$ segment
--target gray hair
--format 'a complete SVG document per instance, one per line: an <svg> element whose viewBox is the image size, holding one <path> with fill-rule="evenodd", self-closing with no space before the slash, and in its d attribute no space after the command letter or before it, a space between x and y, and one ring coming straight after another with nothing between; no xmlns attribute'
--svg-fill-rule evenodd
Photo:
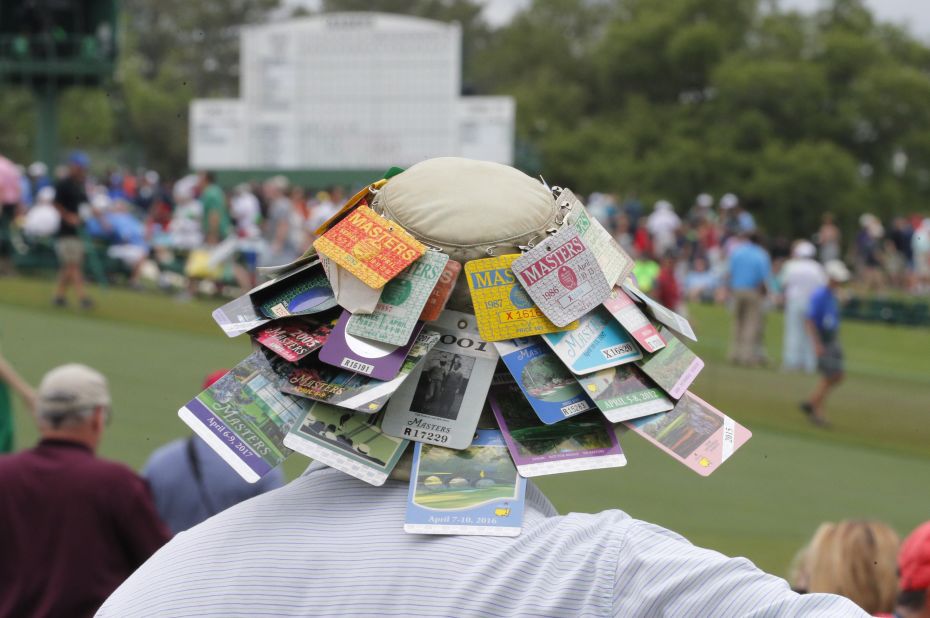
<svg viewBox="0 0 930 618"><path fill-rule="evenodd" d="M80 426L89 422L95 409L100 406L83 407L68 409L52 406L44 406L40 403L37 407L36 415L39 423L48 425L55 429Z"/></svg>

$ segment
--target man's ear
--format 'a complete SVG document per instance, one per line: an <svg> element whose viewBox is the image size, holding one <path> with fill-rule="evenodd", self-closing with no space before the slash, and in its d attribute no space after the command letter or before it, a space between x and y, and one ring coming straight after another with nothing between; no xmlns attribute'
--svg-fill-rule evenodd
<svg viewBox="0 0 930 618"><path fill-rule="evenodd" d="M91 417L92 427L94 431L99 433L103 431L106 421L108 412L105 406L97 406L94 410Z"/></svg>

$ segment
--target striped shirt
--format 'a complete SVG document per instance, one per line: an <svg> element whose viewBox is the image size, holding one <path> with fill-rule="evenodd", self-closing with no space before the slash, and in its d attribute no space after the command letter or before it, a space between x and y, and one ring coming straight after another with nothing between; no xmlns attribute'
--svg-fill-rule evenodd
<svg viewBox="0 0 930 618"><path fill-rule="evenodd" d="M103 617L162 616L559 616L752 616L866 616L853 603L838 596L815 594L800 596L790 591L785 581L758 570L750 561L695 547L679 535L613 510L594 515L573 513L561 517L534 484L527 483L527 502L522 534L516 538L412 535L403 532L408 484L391 480L379 489L314 462L303 476L282 488L244 502L179 535L142 566L109 598L97 615Z"/></svg>

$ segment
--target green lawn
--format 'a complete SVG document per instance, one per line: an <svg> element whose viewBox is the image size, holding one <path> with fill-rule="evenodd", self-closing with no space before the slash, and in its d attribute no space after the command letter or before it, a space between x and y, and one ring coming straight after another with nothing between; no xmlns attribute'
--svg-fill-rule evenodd
<svg viewBox="0 0 930 618"><path fill-rule="evenodd" d="M755 437L714 475L703 479L634 435L622 436L629 463L625 469L547 477L537 482L561 512L620 508L637 517L674 529L695 542L734 555L745 555L765 569L783 575L793 553L823 520L853 517L876 517L888 522L904 535L930 514L930 331L848 323L842 326L850 377L829 404L834 428L826 432L809 426L795 406L815 383L812 377L782 374L775 370L737 369L724 364L728 319L722 308L693 306L693 323L702 341L692 347L708 364L693 390L750 428ZM203 376L212 370L230 366L250 352L247 338L227 339L213 323L209 313L217 303L195 302L180 304L167 297L116 290L95 291L99 307L90 313L50 308L51 283L38 280L0 279L0 342L5 353L33 383L52 365L77 360L101 369L111 380L116 415L103 444L103 454L139 468L156 446L188 432L175 413L198 389ZM19 448L33 444L36 433L20 408L17 423ZM780 315L769 317L768 343L773 358L777 359L781 333ZM289 477L298 473L307 461L296 453L285 465Z"/></svg>

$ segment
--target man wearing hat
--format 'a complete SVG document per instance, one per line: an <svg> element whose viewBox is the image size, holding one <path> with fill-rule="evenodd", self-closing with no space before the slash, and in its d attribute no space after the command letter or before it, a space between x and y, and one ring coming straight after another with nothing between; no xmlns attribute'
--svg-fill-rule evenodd
<svg viewBox="0 0 930 618"><path fill-rule="evenodd" d="M82 364L65 364L44 375L37 392L36 418L41 439L35 448L0 458L0 583L0 616L91 616L111 592L170 537L157 515L145 482L125 466L95 457L110 413L111 400L106 380L100 373Z"/></svg>
<svg viewBox="0 0 930 618"><path fill-rule="evenodd" d="M930 520L917 527L905 540L900 549L898 560L899 582L899 592L895 614L898 618L930 618Z"/></svg>
<svg viewBox="0 0 930 618"><path fill-rule="evenodd" d="M383 486L376 487L315 461L302 476L284 487L232 507L178 536L131 576L100 609L99 616L347 616L684 616L865 616L851 602L831 595L796 595L782 579L765 574L744 558L733 559L692 545L679 535L612 509L596 514L574 513L560 516L539 489L528 480L521 535L514 537L486 536L426 536L404 532L411 461L406 455ZM461 263L528 244L553 225L559 213L556 201L542 184L516 170L498 164L441 157L419 163L392 179L379 190L371 205L417 237L427 240ZM448 306L456 310L474 310L464 277L455 286Z"/></svg>
<svg viewBox="0 0 930 618"><path fill-rule="evenodd" d="M57 235L56 250L60 266L57 288L53 301L56 306L66 306L67 300L66 295L69 287L73 286L83 308L88 309L93 306L93 300L85 293L83 271L84 247L80 232L82 223L79 212L82 204L89 203L85 190L86 173L90 160L84 152L73 151L68 158L68 173L55 186L55 205L59 212L61 220Z"/></svg>
<svg viewBox="0 0 930 618"><path fill-rule="evenodd" d="M829 426L823 409L828 394L842 381L844 374L843 351L838 339L840 319L839 302L835 291L850 279L850 274L844 263L838 260L830 260L823 266L829 283L815 290L810 299L807 315L806 327L814 347L818 370L822 376L810 397L800 404L800 408L814 424L823 427Z"/></svg>
<svg viewBox="0 0 930 618"><path fill-rule="evenodd" d="M816 359L811 341L806 330L806 317L810 299L815 290L826 284L826 276L822 266L816 259L816 247L809 241L801 239L796 241L792 247L791 258L786 261L780 274L785 300L782 369L788 371L802 371L812 374L816 369Z"/></svg>

